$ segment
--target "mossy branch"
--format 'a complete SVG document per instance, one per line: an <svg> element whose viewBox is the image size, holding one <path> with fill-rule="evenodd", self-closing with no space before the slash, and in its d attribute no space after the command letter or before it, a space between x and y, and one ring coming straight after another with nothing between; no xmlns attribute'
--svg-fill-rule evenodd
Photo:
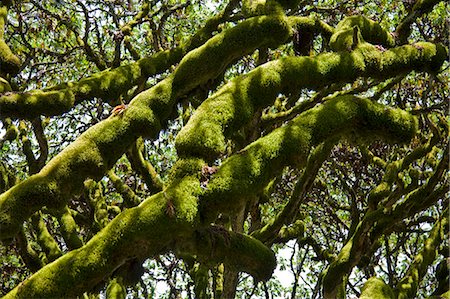
<svg viewBox="0 0 450 299"><path fill-rule="evenodd" d="M42 213L37 213L32 217L32 221L33 225L36 229L37 233L37 241L45 253L47 258L44 263L49 263L55 260L63 254L58 244L55 240L51 235L47 228L46 222L45 222Z"/></svg>
<svg viewBox="0 0 450 299"><path fill-rule="evenodd" d="M125 299L127 294L125 286L124 286L121 278L117 277L110 280L107 287L106 292L106 298L111 299Z"/></svg>
<svg viewBox="0 0 450 299"><path fill-rule="evenodd" d="M103 188L101 182L96 182L90 179L84 182L85 190L85 196L87 200L93 211L93 231L97 232L104 228L108 224L109 220L106 200L103 195Z"/></svg>
<svg viewBox="0 0 450 299"><path fill-rule="evenodd" d="M39 270L39 269L43 267L43 263L38 254L34 249L31 242L27 238L23 227L17 235L16 240L18 246L18 250L20 255L26 266L31 272L35 272Z"/></svg>
<svg viewBox="0 0 450 299"><path fill-rule="evenodd" d="M359 43L365 42L390 48L394 46L395 42L393 36L376 22L369 19L363 16L352 16L346 18L340 22L338 24L335 31L330 39L330 47L336 51L348 51L355 48L357 46L354 42ZM358 33L363 40L355 41L354 28L358 28Z"/></svg>
<svg viewBox="0 0 450 299"><path fill-rule="evenodd" d="M437 183L442 174L443 169L448 166L448 153L446 153L440 163L432 177L428 179L427 183L407 195L402 203L396 206L393 211L386 209L381 205L375 210L372 208L358 225L352 236L341 251L335 261L332 262L324 276L323 284L325 294L331 297L335 294L337 286L342 282L342 277L347 274L360 260L363 252L368 249L364 248L371 242L375 242L378 237L389 229L393 225L399 221L429 207L445 194L445 188L441 186L435 189ZM371 193L371 197L379 193L380 198L389 196L389 185L385 180ZM385 172L389 181L389 175L396 176L398 168L394 168ZM407 155L406 160L409 160ZM368 234L369 230L372 233Z"/></svg>
<svg viewBox="0 0 450 299"><path fill-rule="evenodd" d="M366 281L361 291L361 295L358 299L394 299L396 298L393 291L383 280L376 277L372 277Z"/></svg>
<svg viewBox="0 0 450 299"><path fill-rule="evenodd" d="M426 183L410 192L404 196L404 200L398 204L394 206L392 210L387 210L385 216L380 219L377 223L376 230L381 231L400 220L411 216L429 207L445 194L448 189L448 182L442 179L443 175L448 168L449 162L449 148L447 147L432 176L427 179Z"/></svg>
<svg viewBox="0 0 450 299"><path fill-rule="evenodd" d="M309 157L303 172L296 184L289 200L280 213L273 218L272 220L259 230L252 233L252 236L265 243L269 244L277 238L284 237L288 234L289 228L284 228L283 232L279 231L283 228L283 225L289 225L294 222L300 206L306 194L310 189L323 162L328 156L334 143L329 141L327 144L322 144L312 151Z"/></svg>
<svg viewBox="0 0 450 299"><path fill-rule="evenodd" d="M181 96L198 86L219 75L228 64L245 54L250 53L260 46L275 46L285 41L289 35L290 29L285 19L281 19L277 17L261 17L244 21L236 26L217 35L202 46L185 56L173 74L150 89L140 94L132 100L123 114L110 117L87 130L74 142L54 158L37 174L15 187L0 195L0 239L14 235L23 221L43 206L63 205L71 195L79 192L83 186L84 179L91 178L96 180L101 178L106 172L139 136L155 137L160 129L160 122L167 119ZM31 203L23 207L24 200Z"/></svg>
<svg viewBox="0 0 450 299"><path fill-rule="evenodd" d="M26 92L21 92L7 93L0 95L0 117L7 117L32 119L40 115L52 116L61 114L70 110L74 105L91 98L97 97L114 104L121 95L133 87L141 83L146 81L149 77L163 72L173 65L177 63L190 51L201 45L207 41L220 24L226 20L228 9L206 21L206 25L179 47L157 53L149 57L145 57L133 63L112 69L108 69L77 81L66 83L42 90L37 90Z"/></svg>
<svg viewBox="0 0 450 299"><path fill-rule="evenodd" d="M216 213L231 213L236 208L241 206L241 201L258 190L262 190L267 184L284 166L291 165L298 167L303 167L311 148L329 139L336 139L345 135L355 135L370 139L379 137L400 142L406 142L413 137L417 128L416 120L410 114L398 109L388 109L382 105L376 104L368 100L350 96L343 96L328 101L322 105L309 110L301 114L285 126L277 129L249 145L239 153L225 160L210 180L202 202L204 206L202 212L209 214L214 218Z"/></svg>
<svg viewBox="0 0 450 299"><path fill-rule="evenodd" d="M412 24L416 21L416 19L429 12L434 8L434 6L441 2L443 0L417 0L414 5L407 15L400 23L397 27L395 33L396 39L396 43L400 45L406 44L409 36L411 32L411 28Z"/></svg>
<svg viewBox="0 0 450 299"><path fill-rule="evenodd" d="M202 165L201 160L193 166L189 162L180 170L185 176L176 176L166 190L147 199L137 207L126 210L115 218L83 247L68 253L39 271L20 286L12 291L6 298L23 297L55 297L74 296L96 285L132 256L146 257L164 252L171 248L182 248L187 236L195 235L193 230L199 223L200 218L197 208L198 196L203 192L200 186L199 175ZM404 112L386 109L384 106L354 97L349 96L336 99L302 114L289 125L276 130L270 135L258 140L241 153L225 161L208 185L207 196L202 199L215 198L222 203L225 212L236 203L234 199L236 191L243 194L253 192L259 185L263 187L267 185L266 180L274 176L265 174L272 172L271 167L280 170L282 164L297 161L300 165L305 162L304 157L312 145L321 143L325 139L348 133L348 129L359 130L360 134L367 133L369 128L372 136L377 130L405 142L406 135L415 133L415 120ZM244 259L244 267L238 269L250 272L260 279L268 279L274 266L273 253L259 242L244 236L219 233L211 240L240 250L216 251L217 258L237 267ZM236 189L230 188L226 191L220 183L229 178L241 181ZM248 176L254 163L261 165L260 171ZM254 158L252 163L243 163L244 169L235 163ZM207 257L212 252L207 249ZM212 241L209 246L215 247ZM266 153L269 159L265 160ZM242 247L244 255L240 252Z"/></svg>
<svg viewBox="0 0 450 299"><path fill-rule="evenodd" d="M108 177L113 184L117 191L118 192L122 195L125 207L130 207L137 206L141 201L140 199L129 186L125 184L119 176L118 176L112 169L107 172Z"/></svg>
<svg viewBox="0 0 450 299"><path fill-rule="evenodd" d="M150 162L146 161L143 155L144 145L142 138L138 138L133 144L127 152L127 157L134 171L140 175L144 180L147 186L151 192L157 192L162 191L163 183L160 177Z"/></svg>
<svg viewBox="0 0 450 299"><path fill-rule="evenodd" d="M121 213L85 245L77 250L70 251L52 263L41 269L5 296L4 298L70 298L75 297L91 289L102 281L128 260L137 256L144 257L156 255L165 252L171 242L178 238L192 234L187 229L186 222L179 218L171 218L166 215L166 207L167 201L161 192L147 200L138 207L129 209Z"/></svg>
<svg viewBox="0 0 450 299"><path fill-rule="evenodd" d="M7 20L8 9L11 3L3 1L0 4L0 77L7 77L11 75L14 75L18 73L20 69L21 63L20 59L15 55L13 53L9 47L6 43L4 39L4 35L5 27Z"/></svg>
<svg viewBox="0 0 450 299"><path fill-rule="evenodd" d="M210 264L216 264L223 263L234 270L241 271L251 274L257 280L268 280L271 276L276 265L276 260L273 252L259 241L249 236L229 231L217 226L214 226L209 228L196 231L191 246L187 251L193 254L196 254L199 259Z"/></svg>
<svg viewBox="0 0 450 299"><path fill-rule="evenodd" d="M285 225L280 229L278 234L273 240L273 244L279 243L284 244L289 241L295 239L299 240L304 239L305 228L305 224L303 220L297 220L291 224L287 225Z"/></svg>
<svg viewBox="0 0 450 299"><path fill-rule="evenodd" d="M3 136L0 140L0 148L2 148L4 143L7 141L11 141L10 142L16 139L19 135L19 131L16 125L11 122L13 121L9 118L4 119L6 120L2 120L3 124L6 129Z"/></svg>
<svg viewBox="0 0 450 299"><path fill-rule="evenodd" d="M424 241L424 246L411 264L405 275L397 285L395 291L397 298L402 299L411 298L415 297L420 282L426 273L427 269L434 260L437 253L437 249L439 245L443 240L445 227L448 227L448 207L442 214L441 218L436 222L431 231L429 237Z"/></svg>
<svg viewBox="0 0 450 299"><path fill-rule="evenodd" d="M13 186L18 183L18 179L9 166L3 162L0 161L0 192L3 192L7 190Z"/></svg>
<svg viewBox="0 0 450 299"><path fill-rule="evenodd" d="M266 63L250 72L231 81L199 106L186 125L176 137L176 146L178 154L182 156L198 156L212 161L225 152L228 136L248 123L256 111L271 104L280 93L286 94L297 91L303 88L317 89L326 85L330 82L350 82L361 76L366 77L381 77L385 78L414 70L423 70L442 65L447 56L445 47L428 43L421 43L419 47L409 45L391 49L383 52L368 44L357 48L351 52L328 53L319 55L315 57L290 57Z"/></svg>
<svg viewBox="0 0 450 299"><path fill-rule="evenodd" d="M436 145L439 140L439 135L436 128L434 128L432 136L428 140L426 144L418 147L413 150L404 157L398 160L385 164L385 173L380 184L370 192L368 199L369 203L369 208L373 210L377 208L377 206L381 206L385 208L391 209L394 204L403 196L408 194L408 189L398 188L393 193L392 191L394 183L398 182L400 173L406 169L415 161L424 157L433 150L434 145ZM380 158L372 157L375 161L379 162Z"/></svg>
<svg viewBox="0 0 450 299"><path fill-rule="evenodd" d="M75 221L70 210L67 205L64 207L56 211L56 216L60 225L62 234L65 242L70 251L79 248L83 246L83 242L81 238L78 234L78 226Z"/></svg>

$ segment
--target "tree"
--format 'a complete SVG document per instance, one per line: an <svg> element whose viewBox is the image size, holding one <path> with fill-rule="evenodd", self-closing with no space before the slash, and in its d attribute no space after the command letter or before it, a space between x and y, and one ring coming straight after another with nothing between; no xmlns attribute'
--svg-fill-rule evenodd
<svg viewBox="0 0 450 299"><path fill-rule="evenodd" d="M448 5L443 1L377 1L378 6L361 2L248 0L219 3L208 1L29 1L0 1L0 116L3 126L1 133L0 236L2 243L2 291L6 298L98 297L101 292L110 298L155 296L155 285L161 273L168 286L167 297L230 298L236 296L283 296L315 298L406 298L448 295L448 135L448 54L445 21ZM287 291L272 277L278 261L282 264L288 262L294 282ZM284 246L291 247L291 259L275 253Z"/></svg>

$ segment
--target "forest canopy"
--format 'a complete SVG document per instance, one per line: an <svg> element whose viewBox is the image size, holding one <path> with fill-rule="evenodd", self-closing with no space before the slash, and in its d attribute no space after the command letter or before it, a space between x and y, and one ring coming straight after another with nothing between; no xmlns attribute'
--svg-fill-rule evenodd
<svg viewBox="0 0 450 299"><path fill-rule="evenodd" d="M0 1L0 294L4 298L427 298L449 298L449 99L449 3L435 0L320 1L284 0L152 0L144 1L88 0Z"/></svg>

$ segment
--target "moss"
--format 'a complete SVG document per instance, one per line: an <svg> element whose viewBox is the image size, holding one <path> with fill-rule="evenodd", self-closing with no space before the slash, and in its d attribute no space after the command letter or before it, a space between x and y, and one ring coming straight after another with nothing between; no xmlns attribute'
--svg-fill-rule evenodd
<svg viewBox="0 0 450 299"><path fill-rule="evenodd" d="M36 92L12 93L7 93L0 96L0 107L2 111L2 115L9 115L12 117L18 117L31 119L41 115L47 115L49 116L63 113L72 107L75 101L73 93L66 91L50 91L52 92L34 91Z"/></svg>
<svg viewBox="0 0 450 299"><path fill-rule="evenodd" d="M134 122L140 123L143 128L151 124L156 119L166 119L171 113L177 98L174 94L173 85L173 74L167 78L151 88L137 95L130 103L128 109L132 111L126 113L132 117Z"/></svg>
<svg viewBox="0 0 450 299"><path fill-rule="evenodd" d="M37 231L37 240L41 247L44 251L47 257L47 262L51 262L55 260L62 255L61 249L60 249L58 244L49 232L47 228L46 223L41 215L35 215L33 218L33 225Z"/></svg>
<svg viewBox="0 0 450 299"><path fill-rule="evenodd" d="M17 74L20 69L21 63L20 59L15 55L12 52L8 46L3 39L0 39L0 67L1 73L0 75L13 75Z"/></svg>
<svg viewBox="0 0 450 299"><path fill-rule="evenodd" d="M223 130L221 124L227 122L238 114L246 112L245 106L249 106L239 97L237 97L233 91L237 89L235 82L231 82L216 96L212 97L206 101L197 109L198 113L194 113L186 125L176 137L176 146L178 154L182 156L186 153L190 155L194 154L202 156L209 160L216 156L225 150L226 146L226 141L223 134L216 134ZM238 112L234 107L240 107L245 108ZM212 115L213 113L214 117L205 119L205 115Z"/></svg>
<svg viewBox="0 0 450 299"><path fill-rule="evenodd" d="M5 133L4 131L4 135L2 138L0 142L0 146L4 141L12 141L16 139L19 135L19 131L17 127L12 123L10 119L7 119L3 121L4 124L7 128Z"/></svg>
<svg viewBox="0 0 450 299"><path fill-rule="evenodd" d="M328 40L334 32L334 28L325 23L320 20L313 17L309 17L289 16L288 21L293 30L299 32L300 36L304 35L307 36L310 34L312 34L311 38L313 38L315 35L322 34L323 37Z"/></svg>
<svg viewBox="0 0 450 299"><path fill-rule="evenodd" d="M189 273L194 282L194 290L195 298L209 298L208 294L209 280L209 269L205 266L198 263L197 263L190 269Z"/></svg>
<svg viewBox="0 0 450 299"><path fill-rule="evenodd" d="M351 50L353 43L354 28L357 28L361 38L360 42L366 41L366 42L377 45L382 45L388 48L395 46L395 40L391 34L380 26L380 24L362 16L352 16L344 19L337 26L335 32L331 37L330 42L330 47L336 51L340 51Z"/></svg>
<svg viewBox="0 0 450 299"><path fill-rule="evenodd" d="M107 225L109 221L106 201L103 195L103 188L101 183L97 183L94 181L89 179L84 182L86 196L85 197L88 201L88 202L93 211L93 216L94 220L93 225L93 230L98 231L102 229Z"/></svg>
<svg viewBox="0 0 450 299"><path fill-rule="evenodd" d="M305 222L301 220L296 220L292 225L288 226L283 226L280 231L279 233L279 237L283 239L292 239L297 238L299 239L304 237L305 227ZM261 231L261 234L264 234L264 231Z"/></svg>
<svg viewBox="0 0 450 299"><path fill-rule="evenodd" d="M249 236L229 231L217 226L214 226L209 228L196 231L194 242L192 251L197 255L199 259L210 265L212 264L223 263L227 266L237 271L242 271L252 275L256 281L264 280L268 280L271 276L276 266L276 260L273 252L261 242Z"/></svg>
<svg viewBox="0 0 450 299"><path fill-rule="evenodd" d="M227 84L203 103L196 111L177 137L176 146L178 153L182 156L196 155L212 161L225 151L228 137L250 121L255 111L272 103L279 93L287 93L296 91L302 88L317 88L331 82L349 82L360 76L382 77L384 78L410 70L422 70L429 69L431 65L442 65L446 51L444 47L426 43L420 46L405 46L382 52L371 45L365 43L350 53L343 52L322 54L313 58L305 57L290 57L267 63L245 75L237 78ZM367 135L372 136L369 127L383 125L388 134L395 136L396 140L402 142L407 141L416 130L415 119L410 119L409 123L403 121L391 122L389 127L385 119L403 119L405 112L397 111L389 111L385 113L381 110L372 112L365 120L367 124L361 123L368 130Z"/></svg>
<svg viewBox="0 0 450 299"><path fill-rule="evenodd" d="M353 243L353 238L351 238L344 246L339 253L335 260L330 265L327 269L324 275L322 284L324 293L326 298L328 298L325 294L331 294L335 293L343 282L343 276L348 273L352 266L351 261L355 259L355 255Z"/></svg>
<svg viewBox="0 0 450 299"><path fill-rule="evenodd" d="M342 96L328 101L324 104L309 110L301 114L286 125L257 140L245 148L238 154L226 159L217 172L212 177L205 192L204 211L208 212L217 209L221 212L229 212L240 206L239 202L248 195L264 188L273 176L279 173L284 166L288 165L303 166L311 148L331 138L362 135L369 139L378 139L381 135L383 139L406 141L407 136L412 138L417 126L414 117L397 109L392 110L382 105L373 103L369 100L351 96ZM389 130L390 126L398 128Z"/></svg>
<svg viewBox="0 0 450 299"><path fill-rule="evenodd" d="M265 14L265 12L266 0L246 0L242 1L242 11L245 16L248 17Z"/></svg>
<svg viewBox="0 0 450 299"><path fill-rule="evenodd" d="M200 187L200 183L197 175L192 175L190 176L186 176L181 179L174 180L163 193L167 200L169 201L166 208L166 213L169 217L173 217L188 226L188 228L198 222L198 196L202 191Z"/></svg>
<svg viewBox="0 0 450 299"><path fill-rule="evenodd" d="M79 236L77 231L78 227L74 219L68 206L66 206L58 212L58 221L61 227L61 231L65 241L67 247L71 250L81 247L83 243Z"/></svg>
<svg viewBox="0 0 450 299"><path fill-rule="evenodd" d="M171 170L170 176L170 180L180 179L181 178L185 176L189 176L191 175L199 177L203 166L206 164L204 160L197 158L191 158L187 159L178 159L174 165Z"/></svg>
<svg viewBox="0 0 450 299"><path fill-rule="evenodd" d="M109 299L125 299L126 297L126 289L123 285L122 280L119 278L115 278L110 281L106 290L106 298Z"/></svg>
<svg viewBox="0 0 450 299"><path fill-rule="evenodd" d="M2 1L0 4L0 76L11 75L15 75L20 69L21 64L20 60L17 56L13 54L11 50L5 42L4 39L4 35L5 27L7 20L8 9L11 4L11 1Z"/></svg>
<svg viewBox="0 0 450 299"><path fill-rule="evenodd" d="M251 18L240 23L236 26L221 33L212 38L202 46L190 52L183 59L174 74L173 88L175 93L189 91L194 87L205 83L221 74L231 61L251 52L260 47L276 47L286 41L291 34L291 30L286 18L280 17L270 17L265 16L259 17ZM192 74L195 74L194 81Z"/></svg>
<svg viewBox="0 0 450 299"><path fill-rule="evenodd" d="M126 115L122 117L112 117L91 128L80 136L77 140L66 148L43 168L39 174L19 184L0 196L0 212L2 234L14 234L21 222L42 206L55 207L63 206L70 195L78 193L81 189L86 178L100 179L104 174L126 150L135 139L130 122ZM25 208L20 208L26 200L28 203Z"/></svg>
<svg viewBox="0 0 450 299"><path fill-rule="evenodd" d="M18 232L23 220L29 218L32 213L36 211L36 206L41 206L52 203L58 202L60 195L55 183L52 181L47 179L41 175L37 174L27 179L28 184L18 184L14 186L7 191L0 195L0 239L12 237ZM23 204L26 200L29 204Z"/></svg>
<svg viewBox="0 0 450 299"><path fill-rule="evenodd" d="M361 291L361 294L360 299L394 299L395 297L393 290L387 285L386 285L384 281L378 278L374 277L368 279L364 285Z"/></svg>
<svg viewBox="0 0 450 299"><path fill-rule="evenodd" d="M85 245L64 255L52 263L41 269L8 294L5 298L65 298L74 297L95 286L132 256L150 256L162 253L167 247L169 243L186 234L186 225L182 224L180 218L175 219L167 216L166 211L167 201L162 192L145 200L140 206L126 210L113 219L102 231L97 234Z"/></svg>
<svg viewBox="0 0 450 299"><path fill-rule="evenodd" d="M428 237L425 241L423 247L415 257L406 274L398 283L395 290L398 299L402 299L411 298L416 296L417 290L420 282L425 275L429 266L431 265L435 258L437 253L437 249L442 241L444 236L443 230L448 226L448 208L442 213L442 217L434 225Z"/></svg>
<svg viewBox="0 0 450 299"><path fill-rule="evenodd" d="M8 81L1 77L0 78L0 94L7 92L13 91L12 90L12 89Z"/></svg>
<svg viewBox="0 0 450 299"><path fill-rule="evenodd" d="M287 1L265 0L244 0L242 4L242 11L244 15L248 18L249 17L263 15L273 15L275 14L280 15L284 15L284 9L293 7L298 4L297 1Z"/></svg>
<svg viewBox="0 0 450 299"><path fill-rule="evenodd" d="M43 181L33 187L30 182L26 181L19 185L22 191L15 193L16 197L8 198L10 194L4 194L0 200L0 204L7 201L4 206L9 208L0 211L0 217L7 222L15 218L7 227L12 234L18 229L13 227L18 225L32 213L44 205L63 206L69 195L79 193L86 178L100 179L136 139L139 135L155 136L160 128L160 119L165 119L170 115L176 100L192 83L192 74L186 66L193 63L197 65L206 65L202 59L208 57L212 61L216 61L220 64L227 64L247 51L247 46L260 46L253 33L258 31L266 45L277 44L289 36L289 27L284 19L263 17L246 21L235 27L240 29L233 29L217 36L203 46L186 57L175 74L137 97L131 102L122 114L111 117L86 131L74 142L48 163L41 171ZM139 78L139 70L135 65L97 74L80 84L69 84L42 92L15 94L0 97L0 108L2 112L9 107L9 112L19 116L18 110L24 115L37 115L43 111L60 111L68 108L73 102L73 96L70 90L82 89L81 93L88 94L99 85L99 90L106 91L111 84L126 85L130 78ZM32 188L41 188L49 190L49 182L57 182L54 189L57 196L45 196L35 201L22 211L18 209ZM218 70L209 68L197 74L203 80L207 80ZM17 101L21 103L22 108L17 109ZM50 109L44 105L49 100ZM184 77L185 82L179 81ZM47 95L54 95L53 99Z"/></svg>
<svg viewBox="0 0 450 299"><path fill-rule="evenodd" d="M398 47L392 49L384 52L382 58L382 66L381 70L384 74L389 75L393 74L393 72L404 72L412 69L419 70L435 71L439 69L447 58L447 50L444 46L427 43L417 43L417 44ZM379 77L375 74L376 77Z"/></svg>
<svg viewBox="0 0 450 299"><path fill-rule="evenodd" d="M412 116L406 111L399 109L389 109L382 105L373 105L371 101L367 100L363 100L361 103L360 111L362 119L361 125L369 135L373 136L383 138L387 141L401 143L409 142L416 133L418 129L418 122L417 118ZM376 128L376 130L371 130L371 128Z"/></svg>

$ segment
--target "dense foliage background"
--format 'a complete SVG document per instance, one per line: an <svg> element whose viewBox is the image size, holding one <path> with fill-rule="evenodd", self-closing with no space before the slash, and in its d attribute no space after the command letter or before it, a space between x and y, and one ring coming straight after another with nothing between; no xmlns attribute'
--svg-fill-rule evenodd
<svg viewBox="0 0 450 299"><path fill-rule="evenodd" d="M304 169L286 167L246 209L241 219L225 218L215 221L231 229L249 233L278 215L288 203L301 198L297 213L288 226L293 232L268 243L277 254L277 270L268 282L258 282L244 272L237 273L236 298L322 298L323 277L328 266L337 257L368 210L370 194L384 182L390 183L390 192L383 201L388 205L404 203L414 191L432 184L419 199L434 196L432 203L388 226L364 247L361 259L344 278L347 298L358 298L366 280L375 275L391 286L396 286L408 273L409 267L423 250L432 228L448 211L448 148L449 106L448 61L437 72L403 72L389 78L359 78L349 83L329 83L326 87L316 90L303 89L300 93L279 96L273 105L264 108L253 123L239 132L242 136L229 142L227 150L206 172L205 176L212 176L221 162L261 136L266 135L301 112L307 102L310 108L337 94L359 95L389 106L401 108L418 117L419 132L410 143L403 145L374 141L347 140L336 144L316 172L306 190L300 190ZM213 33L217 34L245 20L240 1L178 0L127 1L48 0L44 1L11 1L3 39L21 62L18 74L2 74L14 91L24 92L78 81L103 71L182 46L211 18L225 10L226 14ZM71 197L67 205L77 225L77 239L84 244L121 212L160 190L170 179L170 172L177 159L175 137L201 103L226 83L268 61L298 54L295 40L274 49L259 49L234 61L219 78L197 88L180 101L156 139L140 139L101 180L85 183L85 190ZM136 95L170 75L178 63L112 98L88 97L67 111L58 115L17 118L4 117L0 112L0 193L29 178L89 128L110 116L113 107L127 103ZM444 1L434 1L432 8L423 13L413 11L415 1L355 1L301 1L297 7L285 10L286 15L314 17L334 27L347 16L363 15L393 33L409 18L413 19L407 43L424 41L449 45L449 5ZM0 294L4 295L37 270L71 250L64 233L61 215L44 207L25 222L19 236L4 240L0 248ZM125 272L134 274L126 286L128 297L165 298L193 298L197 281L192 261L174 252L129 263ZM434 254L426 267L415 296L421 298L448 292L448 224ZM221 264L207 269L207 293L213 294L220 278ZM327 39L320 35L311 40L310 57L329 50ZM107 294L108 278L104 283L84 294L90 297ZM406 157L408 161L390 182L388 173L396 162ZM142 155L147 173L136 165L136 156Z"/></svg>

